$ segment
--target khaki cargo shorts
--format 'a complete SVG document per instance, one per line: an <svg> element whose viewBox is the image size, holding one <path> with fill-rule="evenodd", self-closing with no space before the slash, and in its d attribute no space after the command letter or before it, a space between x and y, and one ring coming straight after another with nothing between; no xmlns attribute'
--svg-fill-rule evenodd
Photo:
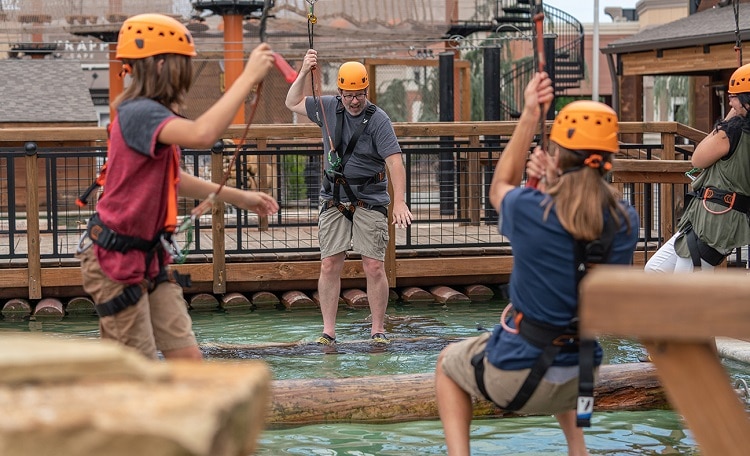
<svg viewBox="0 0 750 456"><path fill-rule="evenodd" d="M321 258L326 258L351 249L364 257L384 261L389 238L387 217L378 211L359 207L354 211L353 223L349 221L343 213L334 206L324 211L319 217L319 241L321 252Z"/></svg>
<svg viewBox="0 0 750 456"><path fill-rule="evenodd" d="M549 368L545 376L527 402L517 413L522 414L554 414L576 409L578 393L578 366L568 366L562 367L554 366ZM484 352L490 333L488 332L480 336L471 338L449 345L445 350L442 360L442 368L445 374L453 380L465 391L475 397L484 398L477 385L474 370L471 360L474 355ZM515 370L511 371L499 369L485 359L485 387L493 402L500 406L507 405L514 398L529 374L530 369ZM595 374L599 372L597 367Z"/></svg>
<svg viewBox="0 0 750 456"><path fill-rule="evenodd" d="M149 358L157 358L157 350L168 351L195 346L197 342L181 287L174 282L166 281L149 293L144 293L138 302L115 315L102 317L98 320L101 338L116 340L139 351ZM91 296L95 303L104 303L121 294L127 285L112 280L102 271L92 247L77 255L81 262L84 290Z"/></svg>

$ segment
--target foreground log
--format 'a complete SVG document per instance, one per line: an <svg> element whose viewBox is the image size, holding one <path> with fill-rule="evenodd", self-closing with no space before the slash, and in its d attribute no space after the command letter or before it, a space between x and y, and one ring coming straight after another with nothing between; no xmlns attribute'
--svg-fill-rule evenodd
<svg viewBox="0 0 750 456"><path fill-rule="evenodd" d="M0 455L109 456L147 455L152 456L244 456L255 452L270 398L271 373L265 363L249 361L241 363L199 363L188 361L152 362L131 349L107 340L65 339L36 334L9 333L0 335Z"/></svg>
<svg viewBox="0 0 750 456"><path fill-rule="evenodd" d="M434 375L429 373L387 376L327 379L285 380L274 381L272 387L273 405L266 423L273 427L295 426L321 423L352 422L373 423L397 422L438 419L434 385ZM649 363L602 365L595 392L596 411L630 411L668 408L668 403L653 366ZM500 410L486 400L474 400L474 418L493 418L509 416L517 416Z"/></svg>

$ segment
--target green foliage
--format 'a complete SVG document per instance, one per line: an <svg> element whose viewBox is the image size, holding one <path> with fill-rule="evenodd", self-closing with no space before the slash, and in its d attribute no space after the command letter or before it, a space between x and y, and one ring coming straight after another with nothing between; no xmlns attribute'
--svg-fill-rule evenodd
<svg viewBox="0 0 750 456"><path fill-rule="evenodd" d="M390 119L394 122L406 122L408 118L407 93L405 80L397 79L390 82L384 91L379 91L378 100L378 106L389 115Z"/></svg>
<svg viewBox="0 0 750 456"><path fill-rule="evenodd" d="M305 168L307 164L307 156L301 155L283 155L282 159L284 171L286 187L285 199L288 201L299 200L307 198L307 188L305 180Z"/></svg>
<svg viewBox="0 0 750 456"><path fill-rule="evenodd" d="M674 100L680 98L684 100L673 114L673 118L677 122L685 124L689 123L687 104L689 79L687 76L655 76L653 90L654 96L654 100L657 105L664 103L669 107L670 113L674 105Z"/></svg>
<svg viewBox="0 0 750 456"><path fill-rule="evenodd" d="M418 83L419 91L422 95L422 104L418 122L435 122L439 121L439 81L438 73L434 68L422 67L423 74Z"/></svg>

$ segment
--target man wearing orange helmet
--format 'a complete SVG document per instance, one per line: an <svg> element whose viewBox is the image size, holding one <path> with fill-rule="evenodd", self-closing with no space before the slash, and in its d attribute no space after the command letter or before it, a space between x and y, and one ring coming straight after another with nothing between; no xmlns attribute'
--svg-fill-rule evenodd
<svg viewBox="0 0 750 456"><path fill-rule="evenodd" d="M173 18L158 14L143 14L128 18L120 29L117 46L117 58L122 60L124 71L132 76L125 91L113 103L117 112L111 125L107 164L106 189L99 199L94 216L90 220L87 233L93 245L79 250L84 290L93 297L100 320L100 337L117 340L136 349L148 357L157 359L157 349L167 358L202 359L177 275L167 267L172 259L162 246L177 226L177 195L195 199L204 199L217 190L217 185L180 170L180 147L209 148L223 134L251 90L260 83L275 61L270 48L263 43L253 51L243 73L218 101L195 121L178 115L192 81L192 59L196 54L192 36L185 26ZM268 216L278 210L278 203L268 194L225 187L216 196L217 200Z"/></svg>
<svg viewBox="0 0 750 456"><path fill-rule="evenodd" d="M384 326L388 297L388 285L384 264L386 247L389 240L387 209L390 203L387 168L393 188L392 218L394 226L405 227L411 223L412 215L405 201L406 181L400 146L388 115L368 100L369 79L365 66L353 60L340 65L337 78L338 96L306 97L304 91L306 76L317 67L317 52L311 49L306 52L298 77L287 92L286 105L291 111L308 117L319 125L331 141L324 141L324 156L327 163L324 184L320 191L319 241L321 250L321 270L318 285L323 323L323 333L316 342L323 345L334 345L336 340L336 320L341 284L341 275L347 251L351 248L362 257L363 268L367 282L367 295L371 313L371 341L380 344L389 343Z"/></svg>
<svg viewBox="0 0 750 456"><path fill-rule="evenodd" d="M598 343L579 341L577 328L578 284L590 263L631 264L638 234L638 216L633 208L620 201L615 189L602 178L610 168L613 154L619 150L617 116L609 106L594 101L577 101L565 106L556 117L550 133L550 156L536 148L538 163L532 176L545 181L545 191L519 186L539 119L553 99L552 83L545 73L537 73L526 87L524 109L517 126L497 165L490 189L490 201L500 215L499 231L509 239L513 249L514 261L510 284L510 303L494 331L447 346L439 355L436 371L437 400L449 456L466 456L470 455L470 425L472 417L472 397L485 397L504 410L535 414L554 414L566 437L569 456L587 455L583 431L577 425L587 425L593 405L593 375L601 362L602 350ZM576 413L577 403L585 406ZM588 387L590 396L581 394Z"/></svg>
<svg viewBox="0 0 750 456"><path fill-rule="evenodd" d="M695 148L691 160L693 166L703 170L692 183L692 188L675 235L658 249L646 264L645 270L652 272L689 272L695 269L709 272L736 248L750 244L750 146L748 110L750 106L750 63L735 70L728 83L728 102L731 108L723 120Z"/></svg>

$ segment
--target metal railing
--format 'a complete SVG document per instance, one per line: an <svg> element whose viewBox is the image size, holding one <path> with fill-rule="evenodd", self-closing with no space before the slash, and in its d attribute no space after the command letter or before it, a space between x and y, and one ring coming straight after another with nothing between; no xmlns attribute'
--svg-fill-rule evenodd
<svg viewBox="0 0 750 456"><path fill-rule="evenodd" d="M407 172L407 203L417 219L406 230L391 229L392 242L386 262L393 279L403 273L412 278L414 271L406 271L403 259L438 256L440 274L480 276L490 269L491 261L472 271L451 270L447 258L471 255L493 258L510 256L507 240L496 231L497 215L488 202L488 191L495 165L515 126L515 122L395 123ZM42 282L42 268L78 265L73 258L80 237L96 203L96 198L85 208L78 207L74 201L93 180L105 157L105 130L101 128L0 130L0 259L4 267L27 280L18 286L53 286ZM324 164L319 127L307 125L253 125L228 184L268 192L278 199L282 209L270 218L220 205L197 222L188 263L213 265L215 281L228 276L221 269L232 263L285 262L318 260L319 247L317 237L317 195ZM621 134L659 139L655 141L623 144L611 177L641 215L641 250L635 262L641 262L673 233L686 189L690 150L705 134L673 122L639 123L621 123ZM184 168L199 177L220 181L236 146L229 145L217 150L183 150ZM197 201L181 199L180 214L188 214ZM226 138L238 138L244 129L237 125L226 132ZM5 287L15 284L6 277Z"/></svg>

